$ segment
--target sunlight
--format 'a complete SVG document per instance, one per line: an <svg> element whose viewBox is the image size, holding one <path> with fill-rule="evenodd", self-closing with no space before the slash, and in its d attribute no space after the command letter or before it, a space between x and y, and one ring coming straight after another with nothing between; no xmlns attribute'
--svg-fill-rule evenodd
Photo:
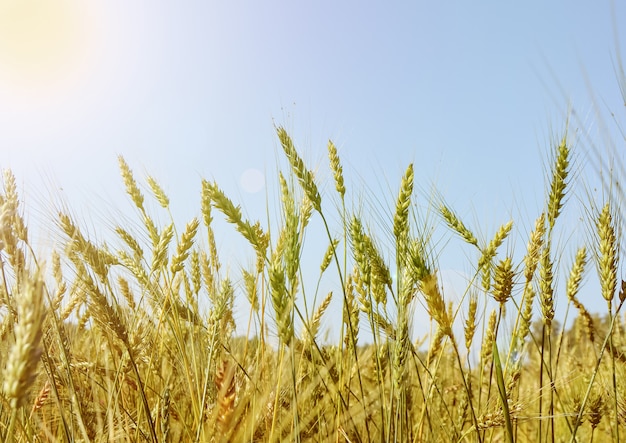
<svg viewBox="0 0 626 443"><path fill-rule="evenodd" d="M60 92L72 83L79 71L85 57L89 34L87 18L83 4L75 0L5 0L0 3L0 89L3 93L20 100L37 98L38 99Z"/></svg>

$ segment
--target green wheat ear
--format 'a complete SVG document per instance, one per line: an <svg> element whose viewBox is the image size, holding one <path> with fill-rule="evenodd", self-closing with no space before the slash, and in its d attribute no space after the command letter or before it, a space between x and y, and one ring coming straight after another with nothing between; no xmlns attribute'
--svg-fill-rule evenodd
<svg viewBox="0 0 626 443"><path fill-rule="evenodd" d="M346 189L345 188L343 174L343 169L341 165L339 156L336 148L333 142L329 140L328 144L328 148L330 164L333 174L335 182L335 186L337 191L340 195L342 199L344 198Z"/></svg>
<svg viewBox="0 0 626 443"><path fill-rule="evenodd" d="M556 218L560 215L566 190L569 162L570 150L568 146L566 137L564 135L557 149L556 159L552 169L552 180L550 190L548 197L548 212L547 216L549 225L552 230L554 226Z"/></svg>
<svg viewBox="0 0 626 443"><path fill-rule="evenodd" d="M597 224L597 229L599 241L599 258L598 267L602 291L602 295L607 302L611 302L615 294L617 286L617 260L618 262L617 238L612 215L609 203L606 203L598 217Z"/></svg>
<svg viewBox="0 0 626 443"><path fill-rule="evenodd" d="M321 213L321 197L314 181L313 174L305 167L304 163L298 154L291 138L283 127L278 127L277 130L278 136L284 151L288 159L294 173L298 179L305 193L311 202L314 208L317 212Z"/></svg>
<svg viewBox="0 0 626 443"><path fill-rule="evenodd" d="M447 225L463 238L466 242L475 246L478 247L478 241L474 235L465 225L453 211L445 205L441 204L439 208L441 214Z"/></svg>
<svg viewBox="0 0 626 443"><path fill-rule="evenodd" d="M409 226L409 209L411 201L411 197L413 192L414 178L414 171L413 164L410 164L407 169L404 176L403 176L399 193L396 204L396 208L393 225L393 230L397 245L398 251L396 252L400 253L406 249L408 240Z"/></svg>
<svg viewBox="0 0 626 443"><path fill-rule="evenodd" d="M193 245L195 236L199 225L199 220L195 218L190 222L188 223L180 241L177 247L176 254L172 257L171 264L172 275L180 271L184 268L184 261L188 258L190 250Z"/></svg>

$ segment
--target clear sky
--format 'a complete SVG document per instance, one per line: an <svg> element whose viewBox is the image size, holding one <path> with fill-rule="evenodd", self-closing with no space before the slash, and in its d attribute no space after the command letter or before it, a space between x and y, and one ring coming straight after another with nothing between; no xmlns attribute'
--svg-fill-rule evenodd
<svg viewBox="0 0 626 443"><path fill-rule="evenodd" d="M117 154L123 154L139 178L151 173L172 199L173 210L183 223L199 212L200 178L214 179L254 218L264 218L265 194L248 170L261 171L275 190L277 158L281 158L273 124L287 127L308 164L319 171L324 188L333 191L327 171L326 141L335 141L343 161L348 185L357 193L368 187L392 201L401 176L409 162L415 163L417 185L427 190L434 183L450 204L484 236L491 236L500 224L522 213L530 224L538 214L543 200L545 167L550 140L562 134L570 107L581 119L569 122L571 134L597 134L596 108L613 111L623 124L625 114L615 72L616 54L626 48L626 8L623 2L570 0L510 2L338 1L295 2L277 1L163 1L3 0L0 4L0 168L12 168L24 188L27 203L40 197L44 188L61 194L76 212L89 215L90 206L127 204L117 166Z"/></svg>

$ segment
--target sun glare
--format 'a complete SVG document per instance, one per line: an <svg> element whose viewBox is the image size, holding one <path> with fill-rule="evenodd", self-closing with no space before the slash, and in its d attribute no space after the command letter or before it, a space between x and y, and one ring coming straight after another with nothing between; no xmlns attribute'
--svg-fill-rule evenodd
<svg viewBox="0 0 626 443"><path fill-rule="evenodd" d="M85 8L83 4L77 0L2 0L0 4L0 87L4 92L24 99L30 96L37 96L53 94L68 84L80 69L81 62L84 58L88 34L87 30Z"/></svg>

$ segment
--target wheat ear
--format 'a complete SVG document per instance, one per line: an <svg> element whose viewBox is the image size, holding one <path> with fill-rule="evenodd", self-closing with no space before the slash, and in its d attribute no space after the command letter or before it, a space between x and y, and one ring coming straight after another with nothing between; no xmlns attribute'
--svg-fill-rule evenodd
<svg viewBox="0 0 626 443"><path fill-rule="evenodd" d="M43 323L45 316L43 289L43 282L36 276L31 277L24 277L18 294L13 298L16 302L17 322L14 327L15 341L8 356L4 376L4 393L14 409L18 408L25 399L26 395L36 376L36 368L42 351L41 344Z"/></svg>
<svg viewBox="0 0 626 443"><path fill-rule="evenodd" d="M11 408L11 417L6 435L13 441L18 418L18 410L25 400L29 389L36 377L36 370L42 351L41 343L42 339L42 328L45 316L43 289L43 283L38 276L24 276L16 298L17 323L14 327L15 341L8 356L4 376L3 390L5 396L9 401Z"/></svg>
<svg viewBox="0 0 626 443"><path fill-rule="evenodd" d="M321 198L317 186L314 181L313 174L305 167L304 163L298 154L291 138L283 127L278 127L277 130L278 136L284 151L288 159L294 173L298 179L305 193L313 205L313 206L317 212L321 213Z"/></svg>
<svg viewBox="0 0 626 443"><path fill-rule="evenodd" d="M548 197L548 214L547 219L551 230L554 227L555 221L558 217L562 208L566 187L566 180L568 175L569 159L570 151L568 146L566 137L563 137L557 149L556 159L552 169L552 180L550 190Z"/></svg>
<svg viewBox="0 0 626 443"><path fill-rule="evenodd" d="M218 395L217 402L217 427L218 435L223 435L224 441L228 441L228 435L232 433L231 420L235 407L236 396L235 373L235 366L227 360L222 360L220 365L217 370L215 377L215 384Z"/></svg>
<svg viewBox="0 0 626 443"><path fill-rule="evenodd" d="M598 268L603 298L610 304L616 292L617 284L617 264L618 258L616 233L609 204L607 202L598 217L597 224L597 229L599 241L599 255Z"/></svg>
<svg viewBox="0 0 626 443"><path fill-rule="evenodd" d="M452 229L464 239L468 243L478 247L478 241L474 235L450 208L443 204L441 204L439 208L440 213L444 220L448 225Z"/></svg>
<svg viewBox="0 0 626 443"><path fill-rule="evenodd" d="M343 174L343 169L341 165L339 156L336 148L333 142L329 140L328 143L328 150L331 169L334 177L336 190L340 195L342 199L344 198L346 189L345 188Z"/></svg>

